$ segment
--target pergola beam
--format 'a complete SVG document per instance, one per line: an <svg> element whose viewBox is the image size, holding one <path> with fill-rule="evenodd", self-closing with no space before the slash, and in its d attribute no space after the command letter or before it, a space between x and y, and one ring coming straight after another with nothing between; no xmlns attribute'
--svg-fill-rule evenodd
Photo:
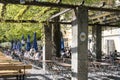
<svg viewBox="0 0 120 80"><path fill-rule="evenodd" d="M11 23L47 23L47 21L40 22L35 20L0 20L1 24L2 22ZM120 27L120 25L116 25L106 24L101 24L97 23L99 24L87 24L90 26L96 26L96 25L104 27ZM49 21L49 23L55 24L56 23L70 25L72 25L73 22L59 22Z"/></svg>
<svg viewBox="0 0 120 80"><path fill-rule="evenodd" d="M60 12L56 14L51 16L49 19L50 20L63 14L71 10L72 9L67 9L65 10Z"/></svg>
<svg viewBox="0 0 120 80"><path fill-rule="evenodd" d="M120 27L120 25L113 25L109 23L101 24L103 23L93 23L95 24L91 23L88 23L89 26L95 26L108 27ZM77 20L76 19L71 22L73 23L77 21Z"/></svg>
<svg viewBox="0 0 120 80"><path fill-rule="evenodd" d="M107 8L96 7L86 6L86 7L88 10L99 11L112 12L120 12L120 9Z"/></svg>
<svg viewBox="0 0 120 80"><path fill-rule="evenodd" d="M75 8L80 6L81 5L77 5L63 4L62 3L60 4L48 2L44 2L34 1L28 1L30 2L26 1L25 4L21 4L24 5L30 5L39 6L52 7L65 8ZM85 7L89 10L100 11L113 12L120 12L120 9L104 8L98 7L97 7L83 6ZM7 3L12 4L20 4L20 1L18 0L0 0L0 3L4 3L7 4L5 3L9 4Z"/></svg>
<svg viewBox="0 0 120 80"><path fill-rule="evenodd" d="M39 21L31 20L0 20L1 24L2 22L11 23L39 23Z"/></svg>
<svg viewBox="0 0 120 80"><path fill-rule="evenodd" d="M87 24L90 26L95 26L108 27L120 27L120 25L116 25L106 24Z"/></svg>
<svg viewBox="0 0 120 80"><path fill-rule="evenodd" d="M40 22L35 20L0 20L0 23L4 22L9 23L47 23L47 21ZM59 22L49 21L49 23L56 24L54 23L64 24L71 25L73 23L71 22Z"/></svg>
<svg viewBox="0 0 120 80"><path fill-rule="evenodd" d="M104 13L94 16L95 17L90 17L91 20L98 19L96 18L101 18L111 15L113 13L106 12L108 13Z"/></svg>
<svg viewBox="0 0 120 80"><path fill-rule="evenodd" d="M108 23L109 24L98 24L100 23L96 24L92 24L90 23L87 25L92 26L98 26L96 25L103 27L120 27L120 25L112 25ZM48 22L52 24L56 23L63 24L72 25L73 22L58 22L50 21ZM41 22L43 23L47 23L47 21L43 21L45 22Z"/></svg>
<svg viewBox="0 0 120 80"><path fill-rule="evenodd" d="M119 24L120 20L111 20L113 21L105 22L107 24L113 24L111 25Z"/></svg>
<svg viewBox="0 0 120 80"><path fill-rule="evenodd" d="M48 23L48 22L52 24L58 23L61 24L71 25L73 23L71 22L62 22L58 21L60 22L48 21L49 22L45 21L41 22L44 23Z"/></svg>
<svg viewBox="0 0 120 80"><path fill-rule="evenodd" d="M49 7L53 7L66 8L76 8L78 6L65 4L60 4L48 2L44 2L34 1L26 1L25 4L21 4L24 5L28 5L41 6ZM20 1L18 0L0 0L0 3L15 4L20 4Z"/></svg>

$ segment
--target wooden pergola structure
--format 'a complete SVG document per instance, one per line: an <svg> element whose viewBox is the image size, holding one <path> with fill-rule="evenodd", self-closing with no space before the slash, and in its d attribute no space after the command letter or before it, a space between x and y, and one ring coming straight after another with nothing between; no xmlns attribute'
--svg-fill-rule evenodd
<svg viewBox="0 0 120 80"><path fill-rule="evenodd" d="M67 24L72 25L72 44L72 76L72 80L88 80L88 50L88 26L96 26L96 28L94 28L96 31L96 49L97 57L98 61L101 60L101 36L102 28L103 26L116 27L120 27L120 25L119 25L115 23L120 21L120 17L119 15L120 9L102 8L97 7L93 7L81 5L75 5L63 4L59 4L47 2L42 2L32 1L30 2L26 2L23 4L21 5L26 5L41 6L50 7L65 8L65 9L67 8L68 10L63 11L56 14L51 17L49 23L51 23L55 25L48 24L50 25L45 25L45 33L46 39L45 48L46 54L45 58L48 59L50 59L50 56L52 56L52 47L49 47L52 45L52 38L51 40L52 34L51 35L52 27L53 26L60 24ZM75 14L75 19L70 22L65 22L55 21L51 20L71 10L71 9L74 10ZM8 4L20 4L19 0L0 0L0 3ZM19 20L4 20L4 22L22 22L39 23L39 21ZM97 13L91 13L91 11L100 11L104 12L99 15L94 15ZM3 22L1 19L0 22ZM115 14L118 13L118 15ZM51 42L51 43L47 43L50 42ZM105 19L106 17L106 21ZM44 21L43 23L45 23ZM105 21L107 22L104 22Z"/></svg>

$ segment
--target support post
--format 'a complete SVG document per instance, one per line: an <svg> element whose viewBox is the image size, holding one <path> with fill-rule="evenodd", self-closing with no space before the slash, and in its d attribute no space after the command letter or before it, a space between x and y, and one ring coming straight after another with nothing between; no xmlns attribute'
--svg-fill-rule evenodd
<svg viewBox="0 0 120 80"><path fill-rule="evenodd" d="M57 23L59 21L59 17L57 17L54 19L56 23L54 24L53 31L53 40L55 45L55 49L56 57L60 57L61 56L60 52L61 48L60 45L61 47L61 42L60 44L61 40L61 36L60 25L61 24Z"/></svg>
<svg viewBox="0 0 120 80"><path fill-rule="evenodd" d="M45 37L45 41L44 50L43 57L43 61L47 60L51 60L52 58L52 47L53 49L52 44L52 27L50 23L49 25L47 24L44 25ZM43 62L43 67L44 71L46 67L45 65L45 62Z"/></svg>
<svg viewBox="0 0 120 80"><path fill-rule="evenodd" d="M72 80L88 80L88 10L84 7L80 6L80 8L79 6L77 10L76 8L76 18L77 18L76 22L73 22L72 35Z"/></svg>
<svg viewBox="0 0 120 80"><path fill-rule="evenodd" d="M96 53L96 26L92 26L92 42L93 40L92 48L92 52L95 53Z"/></svg>
<svg viewBox="0 0 120 80"><path fill-rule="evenodd" d="M97 61L101 61L102 54L101 47L102 35L101 36L102 32L102 27L101 26L97 26L96 29L96 57Z"/></svg>
<svg viewBox="0 0 120 80"><path fill-rule="evenodd" d="M45 58L47 60L51 60L52 58L52 27L50 23L49 25L45 25L44 27L45 33L45 55L46 53Z"/></svg>

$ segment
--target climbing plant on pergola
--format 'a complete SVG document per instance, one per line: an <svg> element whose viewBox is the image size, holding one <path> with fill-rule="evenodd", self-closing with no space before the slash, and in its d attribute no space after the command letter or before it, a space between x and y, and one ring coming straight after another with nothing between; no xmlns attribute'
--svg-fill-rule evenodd
<svg viewBox="0 0 120 80"><path fill-rule="evenodd" d="M58 10L58 8L53 6L54 7L49 7L49 3L47 3L48 7L46 7L42 7L42 5L44 6L44 2L45 1L38 0L39 3L33 1L32 2L30 1L27 2L27 0L24 6L24 4L21 5L19 0L1 0L0 2L1 2L0 6L1 12L0 18L0 22L6 22L0 25L3 26L9 26L9 27L11 26L12 28L12 24L10 23L12 23L16 24L18 27L18 25L22 25L23 23L25 24L27 23L28 25L25 25L31 27L34 26L33 29L36 26L42 26L41 22L46 21L50 16L51 15L56 11ZM73 5L77 4L81 4L82 2L82 0L65 0L61 1L61 3L66 4L73 4ZM5 35L6 37L5 41L6 40L8 41L12 39L12 38L11 37L12 37L13 36L9 35L9 32L6 33L5 34L3 33L4 34L3 36L1 32L0 36L1 35L0 41L1 40L5 39L4 38ZM85 2L88 6L89 5L94 2L98 2L100 0L85 0ZM59 3L58 2L58 0L46 0L45 2ZM23 33L19 34L17 34L19 35L15 37L15 35L13 35L16 39L19 36L20 39L20 35ZM32 24L29 26L29 23L34 23L36 24ZM24 31L25 34L28 33L25 29L25 33ZM42 35L38 37L40 38L38 39L40 39ZM30 6L33 5L34 5L35 3L35 6ZM40 8L39 4L41 5L41 7ZM17 28L12 29L11 27L12 30L16 29ZM7 36L11 36L10 38ZM41 1L43 3L40 3ZM5 23L7 22L8 24ZM18 24L15 23L20 23ZM25 26L24 24L23 26ZM46 6L46 3L45 4Z"/></svg>
<svg viewBox="0 0 120 80"><path fill-rule="evenodd" d="M58 0L47 0L45 2L44 1L38 0L37 2L33 1L31 2L31 1L28 2L26 1L26 3L21 5L19 0L4 0L5 1L1 0L0 2L1 2L0 10L1 9L1 17L0 17L1 18L0 21L2 21L2 22L7 22L7 23L20 23L22 25L22 23L28 23L29 24L29 23L36 23L37 24L39 22L39 25L36 25L35 24L34 25L32 24L30 26L29 25L26 25L26 26L29 26L30 27L31 26L31 27L34 26L33 29L35 26L42 26L41 22L46 21L50 17L50 15L52 15L54 12L59 9L57 7L55 7L55 4L53 4L58 2ZM78 5L82 3L82 0L75 0L73 1L73 0L63 0L61 1L62 4L76 5L76 4ZM101 0L85 0L85 5L91 5L92 3L94 3L94 2L96 3L98 2L101 1ZM6 39L5 40L11 40L11 38L9 37L9 38L7 36L10 36L10 35L8 35L9 33L7 32L7 33L5 33L5 34L7 34L7 36L5 35L0 34L1 36L0 40L4 39L4 36L6 36ZM1 24L1 26L12 26L11 24L8 24L8 25L4 25L4 23L3 24ZM110 0L102 0L102 1L108 1L109 2ZM52 1L53 5L52 4L49 4L49 2L51 3ZM46 7L40 7L40 6L46 6ZM58 7L63 5L58 5ZM34 6L31 6L31 5L34 5ZM60 9L63 10L63 8ZM24 31L28 33L27 31ZM21 34L19 35L19 38ZM39 39L40 39L40 36L39 36ZM16 36L17 38L18 36ZM51 5L51 8L50 5ZM15 24L18 25L18 24ZM5 3L3 4L3 3ZM90 14L92 14L90 13ZM95 14L97 14L95 13ZM70 14L70 15L72 15ZM5 24L7 24L5 23ZM105 25L103 24L103 25ZM4 28L6 28L4 27ZM3 31L3 32L5 32ZM25 33L25 34L27 34ZM111 1L112 2L112 1ZM42 3L41 3L42 2ZM48 2L48 3L47 2ZM65 6L64 6L65 7ZM67 8L67 7L66 7ZM72 8L72 7L71 7ZM67 14L68 15L68 14ZM93 15L92 15L93 16ZM37 23L36 23L37 22ZM25 26L25 25L24 25ZM12 29L12 28L11 28ZM14 29L15 29L15 28ZM41 29L41 28L40 28ZM3 33L4 34L4 33ZM15 35L14 35L15 36Z"/></svg>

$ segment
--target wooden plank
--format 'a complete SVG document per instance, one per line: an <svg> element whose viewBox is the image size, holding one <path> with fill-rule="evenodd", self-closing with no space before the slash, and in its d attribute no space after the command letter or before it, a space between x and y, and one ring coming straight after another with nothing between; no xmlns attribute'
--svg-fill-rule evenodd
<svg viewBox="0 0 120 80"><path fill-rule="evenodd" d="M57 22L53 21L49 21L49 23L54 24L56 23L63 24L71 25L73 23L69 22L67 22L61 21L63 22L59 21ZM41 22L43 23L47 23L47 21L43 21L45 22Z"/></svg>
<svg viewBox="0 0 120 80"><path fill-rule="evenodd" d="M119 16L115 16L117 15L106 18L106 21L119 18Z"/></svg>
<svg viewBox="0 0 120 80"><path fill-rule="evenodd" d="M67 9L65 10L53 15L54 16L51 16L49 20L50 20L63 14L73 9Z"/></svg>
<svg viewBox="0 0 120 80"><path fill-rule="evenodd" d="M18 75L16 76L20 75L24 75L24 72L19 72L21 73L17 72L3 72L5 73L0 73L0 77L4 77L13 76L11 77Z"/></svg>
<svg viewBox="0 0 120 80"><path fill-rule="evenodd" d="M111 14L111 16L110 14L108 18L107 16L109 15L101 17L91 20L91 18L89 18L92 22L93 23L101 22L102 24L102 22L109 23L111 20L112 22L114 18L115 20L120 17L119 15ZM106 17L106 19L103 18Z"/></svg>
<svg viewBox="0 0 120 80"><path fill-rule="evenodd" d="M0 70L15 70L28 69L32 69L32 66L30 65L11 65L1 66L0 64Z"/></svg>
<svg viewBox="0 0 120 80"><path fill-rule="evenodd" d="M71 67L71 64L66 63L56 62L55 64L59 65L60 66L67 67Z"/></svg>
<svg viewBox="0 0 120 80"><path fill-rule="evenodd" d="M21 4L24 5L28 5L41 6L49 7L53 7L66 8L76 8L76 6L75 5L65 4L60 4L48 2L44 2L34 1L26 1L25 4ZM9 4L20 4L20 1L18 0L13 0L15 1L11 0L0 0L0 3Z"/></svg>
<svg viewBox="0 0 120 80"><path fill-rule="evenodd" d="M4 22L11 23L39 23L39 21L33 20L0 20L0 22Z"/></svg>
<svg viewBox="0 0 120 80"><path fill-rule="evenodd" d="M84 6L89 10L95 11L99 11L112 12L120 12L120 9L108 8L95 7L91 6L93 7L89 6Z"/></svg>
<svg viewBox="0 0 120 80"><path fill-rule="evenodd" d="M22 65L24 63L18 62L0 62L0 66L11 65L20 65L21 64Z"/></svg>
<svg viewBox="0 0 120 80"><path fill-rule="evenodd" d="M4 73L8 73L17 72L19 71L13 70L7 70L3 71L0 71L0 74Z"/></svg>
<svg viewBox="0 0 120 80"><path fill-rule="evenodd" d="M104 17L112 14L108 12L103 14L102 14L92 17L90 17L90 21L91 20L98 18Z"/></svg>
<svg viewBox="0 0 120 80"><path fill-rule="evenodd" d="M0 60L0 62L17 62L19 61L9 60Z"/></svg>
<svg viewBox="0 0 120 80"><path fill-rule="evenodd" d="M33 6L57 7L57 8L74 8L75 9L76 7L79 7L80 5L72 5L72 4L62 4L62 3L61 4L58 4L58 3L51 3L51 2L40 2L40 1L27 1L24 4L21 5L33 5ZM94 10L94 11L120 12L120 9L112 9L112 8L101 8L101 7L93 7L93 6L91 7L91 6L84 6L84 7L86 7L88 10ZM20 1L19 0L0 0L0 3L4 3L4 4L20 4ZM82 5L83 6L83 5Z"/></svg>
<svg viewBox="0 0 120 80"><path fill-rule="evenodd" d="M0 57L0 60L6 60L4 59L9 60L7 59L12 60L12 58L8 57Z"/></svg>
<svg viewBox="0 0 120 80"><path fill-rule="evenodd" d="M40 60L39 62L51 63L55 62L52 60Z"/></svg>
<svg viewBox="0 0 120 80"><path fill-rule="evenodd" d="M120 25L112 25L108 23L109 24L89 24L89 26L98 26L96 25L103 27L120 27Z"/></svg>

